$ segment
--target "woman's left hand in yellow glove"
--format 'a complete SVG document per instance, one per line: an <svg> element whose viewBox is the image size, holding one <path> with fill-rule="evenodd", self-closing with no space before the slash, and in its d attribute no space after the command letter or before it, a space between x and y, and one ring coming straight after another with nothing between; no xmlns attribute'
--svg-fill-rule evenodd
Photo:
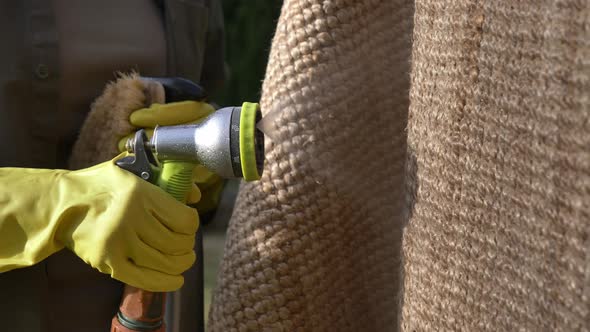
<svg viewBox="0 0 590 332"><path fill-rule="evenodd" d="M164 126L199 123L216 110L211 105L205 102L193 101L172 102L173 103L161 104L156 103L147 108L139 109L131 114L129 120L132 126L138 129L145 129L147 135L150 139L156 126ZM217 175L211 172L204 167L199 165L195 169L193 178L201 193L201 199L196 205L197 210L202 214L209 212L215 209L218 203L223 185L223 180ZM120 139L118 146L120 152L125 151L125 144L127 140L133 138L134 132Z"/></svg>

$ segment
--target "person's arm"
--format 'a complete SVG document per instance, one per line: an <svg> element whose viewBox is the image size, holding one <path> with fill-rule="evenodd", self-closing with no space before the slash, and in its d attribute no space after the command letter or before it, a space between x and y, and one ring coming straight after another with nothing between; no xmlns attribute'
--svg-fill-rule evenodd
<svg viewBox="0 0 590 332"><path fill-rule="evenodd" d="M91 266L127 284L151 291L169 291L177 289L183 284L182 273L195 262L195 254L193 248L197 229L199 225L197 211L182 204L159 188L120 168L112 160L92 167L76 171L18 168L0 168L0 273L35 264L65 247L71 250ZM192 197L199 197L193 193Z"/></svg>

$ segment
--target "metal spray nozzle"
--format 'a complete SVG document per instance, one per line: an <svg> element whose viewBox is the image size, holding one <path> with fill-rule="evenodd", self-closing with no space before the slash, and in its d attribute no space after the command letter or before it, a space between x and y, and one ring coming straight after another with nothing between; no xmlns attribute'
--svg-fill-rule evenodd
<svg viewBox="0 0 590 332"><path fill-rule="evenodd" d="M256 124L261 118L261 114L258 104L250 103L245 103L240 107L227 107L216 111L199 124L156 127L148 148L156 154L158 160L176 160L200 163L216 174L226 178L243 178L247 181L259 180L262 172L264 161L264 134L256 128ZM127 147L133 149L133 143L128 142Z"/></svg>

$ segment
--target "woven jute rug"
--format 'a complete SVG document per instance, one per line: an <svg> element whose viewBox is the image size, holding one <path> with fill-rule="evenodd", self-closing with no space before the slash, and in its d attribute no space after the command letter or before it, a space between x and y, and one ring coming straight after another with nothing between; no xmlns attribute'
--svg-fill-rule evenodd
<svg viewBox="0 0 590 332"><path fill-rule="evenodd" d="M587 1L520 1L428 0L414 1L350 1L286 0L272 46L262 100L263 113L274 118L273 142L267 146L267 163L262 181L242 186L232 220L209 321L211 331L333 331L530 330L590 330L590 282L590 86L590 15ZM402 249L401 226L405 225Z"/></svg>
<svg viewBox="0 0 590 332"><path fill-rule="evenodd" d="M408 330L590 331L590 3L586 1L466 1L416 1L408 134L408 206L412 214L404 236L403 330Z"/></svg>
<svg viewBox="0 0 590 332"><path fill-rule="evenodd" d="M405 130L408 103L411 30L413 7L411 1L318 1L286 0L284 4L272 45L261 102L263 114L273 118L276 128L267 147L267 160L262 181L242 186L231 221L209 320L210 331L384 331L396 326L398 318L398 295L404 184Z"/></svg>

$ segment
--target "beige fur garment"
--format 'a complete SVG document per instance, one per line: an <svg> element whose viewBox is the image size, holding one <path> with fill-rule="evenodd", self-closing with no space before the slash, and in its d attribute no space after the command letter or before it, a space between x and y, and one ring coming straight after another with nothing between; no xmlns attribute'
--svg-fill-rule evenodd
<svg viewBox="0 0 590 332"><path fill-rule="evenodd" d="M133 111L146 107L154 103L164 103L164 97L163 87L155 82L141 79L137 72L128 74L120 74L116 80L108 84L100 97L95 100L80 132L69 161L69 168L74 169L85 168L113 158L119 154L118 143L121 138L138 130L130 124L129 117Z"/></svg>
<svg viewBox="0 0 590 332"><path fill-rule="evenodd" d="M262 181L242 186L230 225L209 320L210 331L393 331L476 330L590 331L590 98L590 14L588 1L485 1L465 0L448 1L310 0L286 0L277 26L263 88L262 113L274 119L273 143L267 145L267 161Z"/></svg>

